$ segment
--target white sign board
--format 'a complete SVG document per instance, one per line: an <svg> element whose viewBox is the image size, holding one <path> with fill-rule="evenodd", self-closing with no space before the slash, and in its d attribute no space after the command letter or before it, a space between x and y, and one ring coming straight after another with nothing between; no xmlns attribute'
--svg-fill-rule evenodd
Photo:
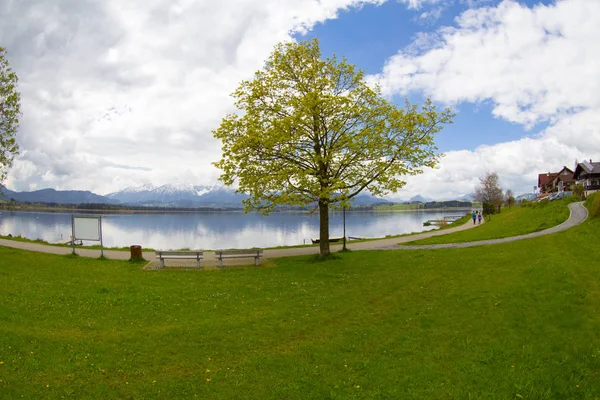
<svg viewBox="0 0 600 400"><path fill-rule="evenodd" d="M74 238L76 239L97 241L101 240L100 223L100 217L73 217L74 231Z"/></svg>

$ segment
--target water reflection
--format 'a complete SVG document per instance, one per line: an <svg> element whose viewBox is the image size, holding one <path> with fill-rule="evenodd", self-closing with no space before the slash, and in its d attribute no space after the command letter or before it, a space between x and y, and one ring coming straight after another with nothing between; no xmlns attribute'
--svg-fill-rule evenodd
<svg viewBox="0 0 600 400"><path fill-rule="evenodd" d="M174 249L185 248L202 249L267 247L302 244L319 235L319 215L296 212L274 213L267 217L256 213L245 214L241 212L185 212L176 213L105 214L102 219L103 241L107 247L137 244L158 249ZM346 235L358 237L376 237L421 231L434 228L423 226L423 222L432 219L439 219L445 216L464 215L465 211L425 211L407 212L385 211L346 212ZM0 235L19 235L32 239L40 239L51 242L71 236L71 213L3 211L0 217ZM330 236L343 236L343 221L341 213L331 213L330 218Z"/></svg>

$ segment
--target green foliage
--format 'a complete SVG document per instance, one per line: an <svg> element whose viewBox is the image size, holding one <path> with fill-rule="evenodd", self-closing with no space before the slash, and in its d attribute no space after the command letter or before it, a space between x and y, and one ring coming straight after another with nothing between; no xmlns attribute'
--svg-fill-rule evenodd
<svg viewBox="0 0 600 400"><path fill-rule="evenodd" d="M416 210L425 208L423 203L399 203L397 204L391 204L379 205L374 208L377 210Z"/></svg>
<svg viewBox="0 0 600 400"><path fill-rule="evenodd" d="M584 186L580 184L578 184L573 187L573 194L581 198L584 192Z"/></svg>
<svg viewBox="0 0 600 400"><path fill-rule="evenodd" d="M512 190L510 189L508 189L505 194L505 202L506 206L510 207L514 205L516 201L515 200L514 194Z"/></svg>
<svg viewBox="0 0 600 400"><path fill-rule="evenodd" d="M299 205L318 204L321 218L320 242L322 257L329 253L327 209L334 204L349 205L349 200L366 189L375 196L397 191L406 184L399 176L421 174L423 167L434 167L439 160L434 143L434 135L447 123L451 123L453 115L449 109L439 112L429 99L421 108L407 102L401 110L383 98L379 88L371 88L363 81L364 73L336 56L322 60L318 42L315 38L308 42L278 44L261 71L256 72L253 81L243 81L233 95L240 113L226 116L218 129L213 132L214 136L222 141L223 158L214 164L222 170L221 180L227 185L238 184L238 191L250 195L245 202L246 210L253 209L268 213L278 204Z"/></svg>
<svg viewBox="0 0 600 400"><path fill-rule="evenodd" d="M14 156L18 154L18 145L16 141L16 134L18 130L20 113L20 95L17 89L18 79L16 73L13 72L6 58L6 49L0 46L0 185L4 180L9 169L12 165Z"/></svg>
<svg viewBox="0 0 600 400"><path fill-rule="evenodd" d="M590 195L586 198L585 205L588 210L588 217L594 219L592 218L596 218L600 217L600 192L597 192Z"/></svg>
<svg viewBox="0 0 600 400"><path fill-rule="evenodd" d="M482 211L484 215L487 215L499 213L501 211L500 207L490 202L483 202L483 204Z"/></svg>
<svg viewBox="0 0 600 400"><path fill-rule="evenodd" d="M246 268L211 271L142 271L140 266L118 261L69 258L0 247L0 398L78 398L119 399L140 398L191 399L469 399L599 399L600 327L597 247L600 240L600 220L596 219L556 235L478 249L444 249L432 251L358 251L338 254L342 259L310 264L309 256L279 259L275 268Z"/></svg>
<svg viewBox="0 0 600 400"><path fill-rule="evenodd" d="M580 200L575 196L571 196L561 201L555 201L551 202L547 201L527 203L521 206L516 206L509 208L505 208L501 214L484 223L484 224L473 229L456 232L446 235L433 237L402 244L415 244L422 245L426 244L457 243L501 238L515 236L540 231L558 225L567 220L570 214L568 207L569 203Z"/></svg>

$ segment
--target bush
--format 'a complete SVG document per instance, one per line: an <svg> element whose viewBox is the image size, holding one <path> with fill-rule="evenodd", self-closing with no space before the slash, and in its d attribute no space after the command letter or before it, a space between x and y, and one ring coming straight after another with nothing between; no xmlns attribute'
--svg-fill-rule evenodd
<svg viewBox="0 0 600 400"><path fill-rule="evenodd" d="M482 206L483 212L484 215L488 215L493 214L500 213L500 206L496 206L495 204L488 202L484 202Z"/></svg>
<svg viewBox="0 0 600 400"><path fill-rule="evenodd" d="M589 218L596 218L600 217L600 192L596 192L588 196L585 202L585 205L588 210L589 214Z"/></svg>

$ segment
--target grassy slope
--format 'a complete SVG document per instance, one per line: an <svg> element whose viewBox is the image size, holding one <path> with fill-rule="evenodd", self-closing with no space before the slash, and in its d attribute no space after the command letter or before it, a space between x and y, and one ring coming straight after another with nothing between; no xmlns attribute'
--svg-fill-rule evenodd
<svg viewBox="0 0 600 400"><path fill-rule="evenodd" d="M123 262L52 256L0 247L0 397L59 398L231 398L500 398L592 398L600 396L600 316L597 311L600 300L598 254L600 247L600 219L559 234L477 250L465 249L408 252L389 251L344 253L338 261L311 263L305 258L279 259L275 268L254 268L204 272L175 271L143 272L139 266Z"/></svg>
<svg viewBox="0 0 600 400"><path fill-rule="evenodd" d="M563 202L559 201L535 203L531 203L527 206L514 206L510 208L503 208L501 213L492 216L491 220L476 229L472 229L402 244L409 244L413 245L447 243L456 243L501 238L525 234L540 231L558 225L568 219L569 215L568 203L580 200L573 197L565 200Z"/></svg>

